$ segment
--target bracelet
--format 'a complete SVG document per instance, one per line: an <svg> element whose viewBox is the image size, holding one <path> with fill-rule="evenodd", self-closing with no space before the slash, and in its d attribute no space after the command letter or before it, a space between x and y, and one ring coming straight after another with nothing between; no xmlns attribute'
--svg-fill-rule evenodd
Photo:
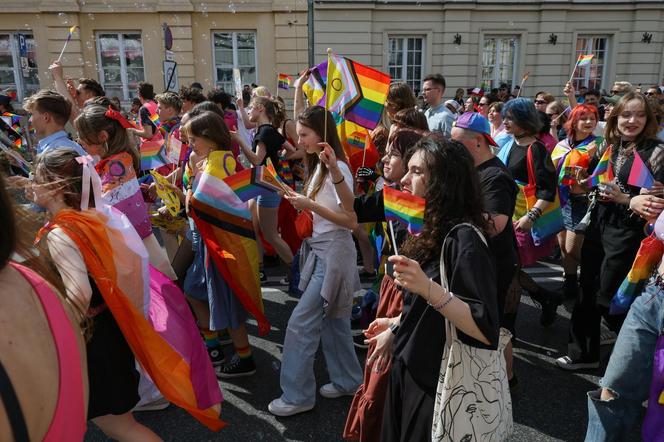
<svg viewBox="0 0 664 442"><path fill-rule="evenodd" d="M391 325L390 323L389 329L393 335L396 335L399 329L399 325L397 324L392 323Z"/></svg>
<svg viewBox="0 0 664 442"><path fill-rule="evenodd" d="M342 175L342 177L339 181L335 182L333 182L333 185L337 185L343 182L344 182L345 178L346 177Z"/></svg>

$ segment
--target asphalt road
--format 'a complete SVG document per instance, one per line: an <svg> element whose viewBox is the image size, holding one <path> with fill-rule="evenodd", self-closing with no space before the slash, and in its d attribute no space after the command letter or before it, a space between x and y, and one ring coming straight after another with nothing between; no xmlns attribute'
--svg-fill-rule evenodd
<svg viewBox="0 0 664 442"><path fill-rule="evenodd" d="M286 324L297 299L286 294L278 284L279 277L273 268L269 284L263 291L265 309L272 324L272 332L266 337L257 337L256 323L250 323L251 342L258 368L255 376L220 383L225 399L221 416L229 425L216 434L207 430L185 412L173 406L163 411L135 413L137 419L152 429L166 441L340 441L351 398L326 399L319 396L316 407L310 412L288 418L276 418L267 411L268 402L280 396L279 379L280 360ZM554 360L565 353L571 304L559 307L557 321L549 329L539 326L539 311L527 297L523 297L517 322L517 338L515 344L515 369L519 382L518 390L513 396L513 416L516 430L510 441L583 441L587 423L586 392L595 388L609 356L610 346L603 347L604 360L601 369L571 373L555 368ZM560 267L545 263L528 270L537 282L552 290L561 287ZM319 350L315 366L317 382L319 386L328 382L322 354ZM85 441L98 441L107 440L101 432L91 425ZM639 429L634 430L632 441L640 441ZM364 362L365 351L358 350L358 357Z"/></svg>

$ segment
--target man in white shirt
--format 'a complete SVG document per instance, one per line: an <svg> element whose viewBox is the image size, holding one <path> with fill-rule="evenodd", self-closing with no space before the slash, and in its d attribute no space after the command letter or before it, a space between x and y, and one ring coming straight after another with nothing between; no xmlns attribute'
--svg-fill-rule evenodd
<svg viewBox="0 0 664 442"><path fill-rule="evenodd" d="M445 137L449 138L455 120L454 115L445 105L443 101L443 97L446 85L444 77L440 74L431 74L424 78L423 87L423 96L424 100L430 107L424 112L428 122L429 130L433 132L436 131L442 133Z"/></svg>

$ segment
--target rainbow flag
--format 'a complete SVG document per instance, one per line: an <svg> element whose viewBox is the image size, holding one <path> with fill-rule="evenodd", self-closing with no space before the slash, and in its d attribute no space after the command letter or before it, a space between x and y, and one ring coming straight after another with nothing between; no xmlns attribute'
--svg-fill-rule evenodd
<svg viewBox="0 0 664 442"><path fill-rule="evenodd" d="M590 64L594 56L594 54L589 54L587 55L579 55L577 62L577 66L580 67L586 66Z"/></svg>
<svg viewBox="0 0 664 442"><path fill-rule="evenodd" d="M331 103L335 107L344 111L339 113L342 118L372 131L378 125L387 95L391 78L390 76L372 68L343 57L335 57L334 61L335 67L330 68L328 60L310 69L311 75L303 86L303 90L310 104L324 106ZM337 86L329 102L326 97L328 70L334 73ZM359 98L353 95L355 85L359 85ZM329 110L337 112L334 107L328 107ZM345 80L349 84L339 84ZM342 87L337 91L337 87Z"/></svg>
<svg viewBox="0 0 664 442"><path fill-rule="evenodd" d="M425 200L409 193L400 191L387 186L383 188L383 195L385 214L386 220L399 222L406 226L409 232L414 235L420 234L422 230L425 208Z"/></svg>
<svg viewBox="0 0 664 442"><path fill-rule="evenodd" d="M611 145L605 151L602 156L593 173L589 178L588 182L589 186L594 187L601 183L605 183L610 181L614 179L613 171L612 167L610 163L611 151Z"/></svg>
<svg viewBox="0 0 664 442"><path fill-rule="evenodd" d="M282 190L276 177L270 169L265 166L258 166L246 169L225 178L224 181L229 187L238 197L242 202L246 202L259 196L280 191Z"/></svg>
<svg viewBox="0 0 664 442"><path fill-rule="evenodd" d="M654 185L654 178L647 166L644 162L639 153L635 150L633 162L628 179L628 184L637 187L649 189Z"/></svg>
<svg viewBox="0 0 664 442"><path fill-rule="evenodd" d="M349 110L361 99L359 83L356 77L352 71L352 61L330 53L328 57L327 84L326 91L326 107L329 111L334 112L344 117Z"/></svg>
<svg viewBox="0 0 664 442"><path fill-rule="evenodd" d="M148 170L157 168L170 163L166 158L165 148L163 139L160 140L150 141L143 142L140 146L141 166L141 170Z"/></svg>
<svg viewBox="0 0 664 442"><path fill-rule="evenodd" d="M160 123L159 117L157 113L150 115L149 120L157 127L159 127Z"/></svg>
<svg viewBox="0 0 664 442"><path fill-rule="evenodd" d="M270 325L264 313L259 277L259 254L250 211L247 203L242 201L225 180L235 169L236 163L231 152L215 151L209 154L206 169L202 172L191 202L192 216L204 241L208 252L218 270L241 304L257 321L260 336L270 332Z"/></svg>
<svg viewBox="0 0 664 442"><path fill-rule="evenodd" d="M286 185L290 186L294 186L294 179L293 172L291 168L290 163L285 157L280 156L279 161L279 165L280 173L282 180Z"/></svg>
<svg viewBox="0 0 664 442"><path fill-rule="evenodd" d="M278 75L278 88L280 89L289 90L292 82L292 77L286 74L280 73Z"/></svg>
<svg viewBox="0 0 664 442"><path fill-rule="evenodd" d="M641 242L632 266L629 272L616 293L611 302L610 309L610 314L617 314L626 313L634 299L641 294L648 280L659 263L664 253L664 244L654 233Z"/></svg>

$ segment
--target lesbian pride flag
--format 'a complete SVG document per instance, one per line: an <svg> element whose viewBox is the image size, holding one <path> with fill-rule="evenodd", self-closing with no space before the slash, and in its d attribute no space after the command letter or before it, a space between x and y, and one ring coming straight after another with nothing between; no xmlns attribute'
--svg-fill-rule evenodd
<svg viewBox="0 0 664 442"><path fill-rule="evenodd" d="M641 157L635 150L633 162L628 179L628 184L637 187L649 189L653 186L654 182L654 178L651 173L647 166Z"/></svg>
<svg viewBox="0 0 664 442"><path fill-rule="evenodd" d="M386 220L399 222L406 226L409 232L414 235L420 234L422 230L425 208L425 200L408 192L403 192L390 187L384 187L383 191L384 207Z"/></svg>

